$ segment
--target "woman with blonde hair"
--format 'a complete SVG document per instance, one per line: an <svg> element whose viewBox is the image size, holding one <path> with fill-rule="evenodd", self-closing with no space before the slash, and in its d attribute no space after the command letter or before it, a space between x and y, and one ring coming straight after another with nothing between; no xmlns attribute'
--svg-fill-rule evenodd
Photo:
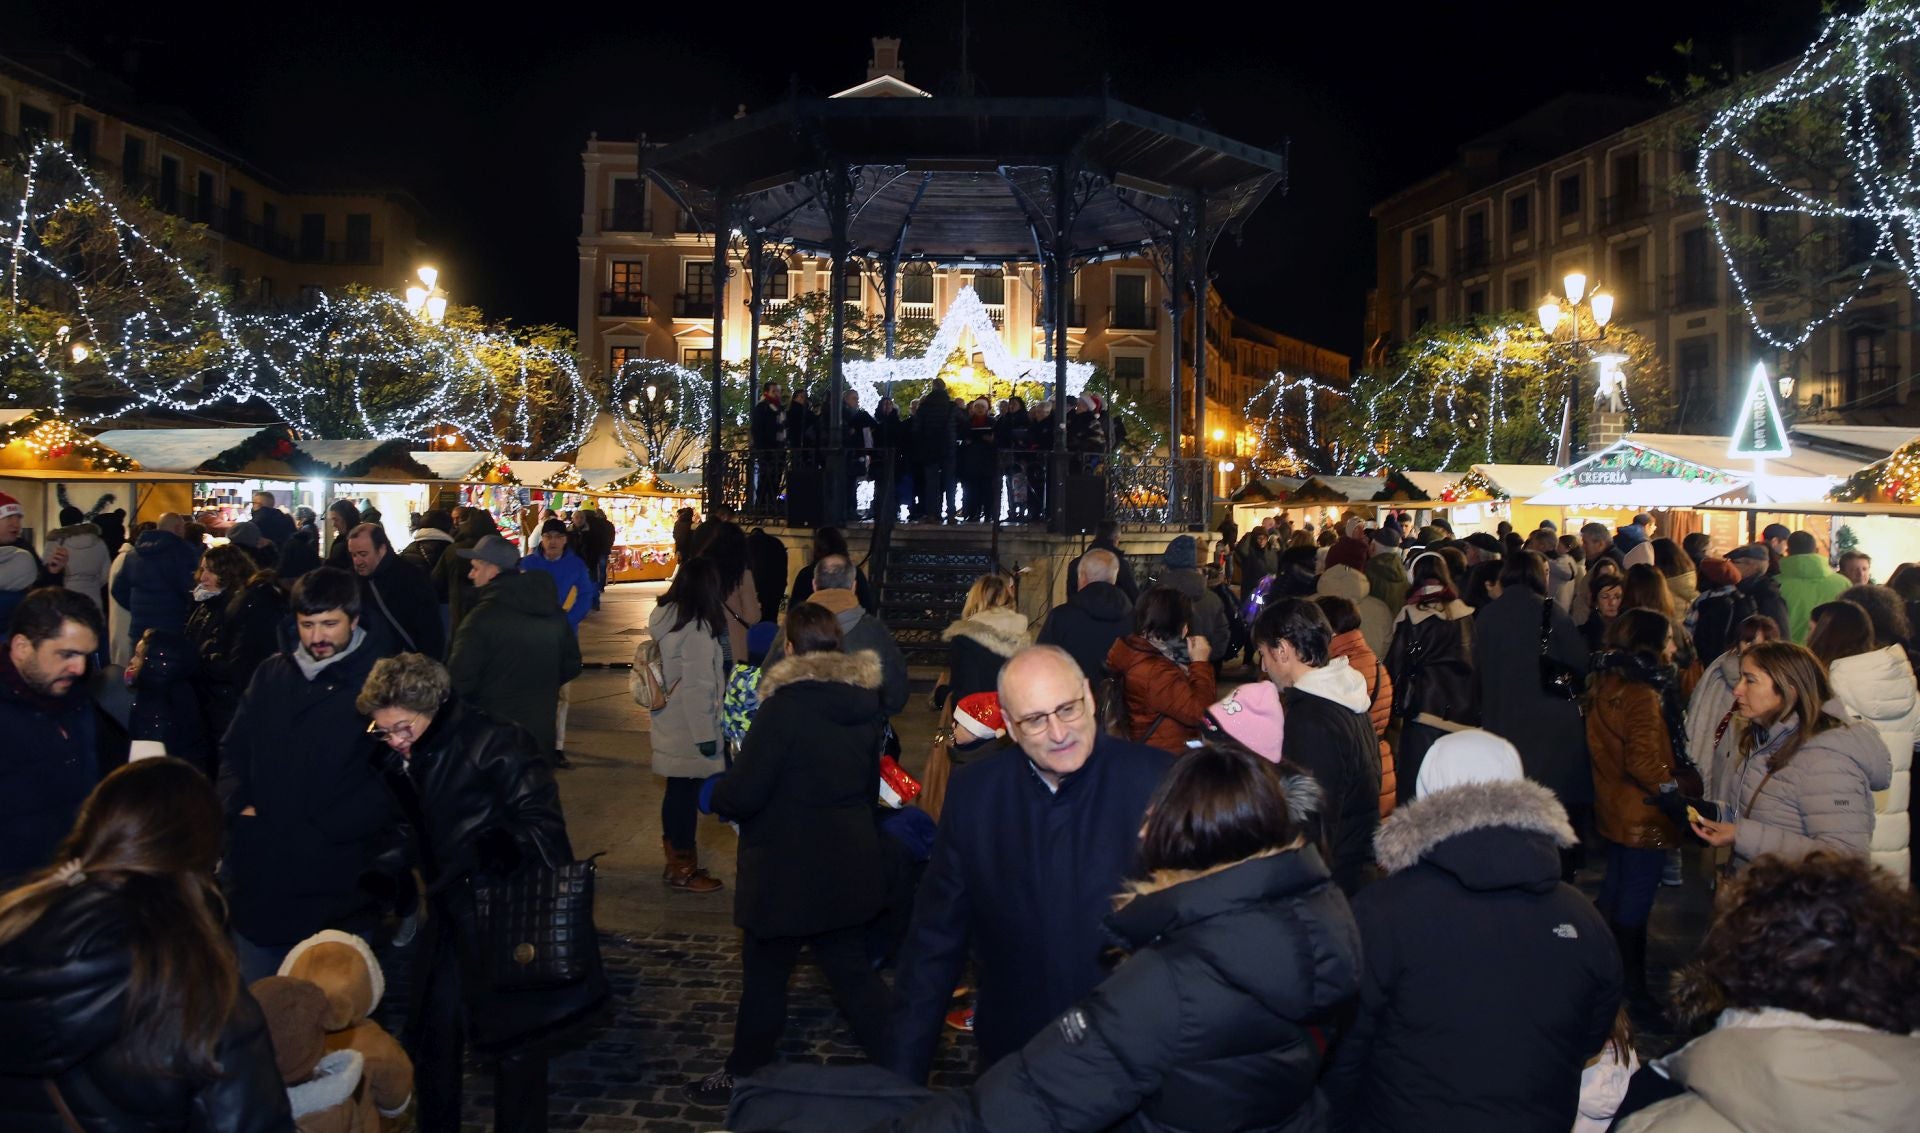
<svg viewBox="0 0 1920 1133"><path fill-rule="evenodd" d="M1875 819L1872 793L1891 785L1891 762L1886 745L1871 725L1849 723L1818 658L1804 646L1781 640L1755 645L1741 658L1741 679L1734 692L1739 731L1737 762L1726 797L1715 800L1721 808L1721 820L1689 816L1694 833L1713 846L1732 846L1734 866L1741 869L1763 853L1801 856L1824 846L1867 855Z"/></svg>
<svg viewBox="0 0 1920 1133"><path fill-rule="evenodd" d="M1029 619L1017 609L1013 581L1001 573L979 575L968 591L960 619L949 625L942 636L949 644L948 670L935 687L945 686L948 696L938 705L942 716L935 735L951 737L955 712L961 700L979 693L995 693L999 670L1012 655L1032 643ZM942 740L937 740L923 775L923 791L919 806L937 818L942 807L947 780L953 768L966 762L968 755L988 754L997 747L982 742L969 754Z"/></svg>
<svg viewBox="0 0 1920 1133"><path fill-rule="evenodd" d="M179 759L153 758L123 766L96 785L52 864L0 898L0 1111L9 1130L55 1133L110 1129L292 1132L288 1101L260 1009L244 987L223 919L224 905L213 875L222 849L221 803L207 778Z"/></svg>

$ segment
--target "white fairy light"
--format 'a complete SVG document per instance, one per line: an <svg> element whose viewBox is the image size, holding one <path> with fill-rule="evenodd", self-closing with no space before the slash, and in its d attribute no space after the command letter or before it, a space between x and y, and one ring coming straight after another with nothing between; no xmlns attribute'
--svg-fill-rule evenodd
<svg viewBox="0 0 1920 1133"><path fill-rule="evenodd" d="M1738 99L1716 114L1703 136L1694 176L1707 209L1708 223L1751 327L1762 340L1781 350L1798 349L1860 297L1878 263L1891 262L1913 286L1919 284L1920 209L1913 202L1913 162L1920 153L1920 92L1911 69L1911 56L1920 42L1920 9L1878 1L1857 14L1832 16L1807 52L1786 76L1764 91ZM1736 257L1729 234L1739 232L1741 214L1803 218L1869 226L1873 237L1871 249L1858 266L1837 279L1845 291L1823 310L1812 309L1797 329L1766 325L1759 313L1752 278ZM1820 103L1819 117L1841 131L1852 199L1823 196L1775 168L1780 158L1754 151L1743 135L1767 113L1807 100ZM1776 199L1754 201L1716 183L1716 165L1728 184L1758 180ZM1885 145L1881 129L1904 131L1899 145Z"/></svg>

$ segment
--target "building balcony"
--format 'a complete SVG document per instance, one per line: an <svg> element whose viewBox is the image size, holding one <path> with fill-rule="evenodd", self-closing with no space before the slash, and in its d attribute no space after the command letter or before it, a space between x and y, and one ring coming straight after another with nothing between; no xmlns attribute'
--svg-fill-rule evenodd
<svg viewBox="0 0 1920 1133"><path fill-rule="evenodd" d="M1650 217L1655 205L1652 188L1642 187L1605 197L1600 202L1600 221L1603 227L1624 225Z"/></svg>
<svg viewBox="0 0 1920 1133"><path fill-rule="evenodd" d="M1666 276L1663 281L1662 292L1668 299L1669 306L1677 310L1696 310L1720 306L1721 301L1717 273L1711 270L1703 272L1689 272Z"/></svg>
<svg viewBox="0 0 1920 1133"><path fill-rule="evenodd" d="M600 294L600 314L604 316L617 317L648 318L648 298L642 293L608 291Z"/></svg>
<svg viewBox="0 0 1920 1133"><path fill-rule="evenodd" d="M1456 249L1454 257L1454 273L1456 277L1483 273L1487 271L1491 262L1490 242L1483 239L1469 242Z"/></svg>
<svg viewBox="0 0 1920 1133"><path fill-rule="evenodd" d="M903 319L918 319L931 321L935 319L935 305L931 302L900 302L898 306L898 318Z"/></svg>
<svg viewBox="0 0 1920 1133"><path fill-rule="evenodd" d="M1157 318L1158 312L1149 306L1111 306L1108 311L1108 324L1111 329L1120 330L1153 330L1157 328Z"/></svg>
<svg viewBox="0 0 1920 1133"><path fill-rule="evenodd" d="M623 207L600 209L600 219L599 230L603 232L652 232L652 213L645 208Z"/></svg>
<svg viewBox="0 0 1920 1133"><path fill-rule="evenodd" d="M1005 305L982 304L990 322L996 330L1004 328L1005 320Z"/></svg>
<svg viewBox="0 0 1920 1133"><path fill-rule="evenodd" d="M674 317L688 319L711 319L715 312L715 303L712 295L690 296L684 293L678 293L674 299Z"/></svg>

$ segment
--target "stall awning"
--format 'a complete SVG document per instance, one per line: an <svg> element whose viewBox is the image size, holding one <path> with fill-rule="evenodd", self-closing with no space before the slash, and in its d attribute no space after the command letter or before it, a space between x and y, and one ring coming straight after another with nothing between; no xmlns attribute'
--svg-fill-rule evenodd
<svg viewBox="0 0 1920 1133"><path fill-rule="evenodd" d="M366 481L407 482L426 482L436 478L430 468L413 459L403 439L384 440L299 440L287 460L292 467L315 478Z"/></svg>
<svg viewBox="0 0 1920 1133"><path fill-rule="evenodd" d="M241 469L214 466L216 459L252 445L260 447L269 459L279 462L292 453L292 444L281 427L229 427L225 428L134 429L107 430L97 435L94 441L131 457L148 471L188 474L234 474ZM271 478L298 479L298 475L283 467ZM279 450L280 442L285 442L284 452Z"/></svg>
<svg viewBox="0 0 1920 1133"><path fill-rule="evenodd" d="M1376 476L1349 476L1328 474L1309 477L1291 493L1285 502L1290 505L1331 504L1349 503L1370 505L1387 484L1385 478Z"/></svg>
<svg viewBox="0 0 1920 1133"><path fill-rule="evenodd" d="M1748 484L1744 481L1728 484L1710 484L1698 481L1670 480L1644 480L1622 485L1601 484L1556 486L1523 501L1534 506L1590 507L1608 510L1700 507L1722 498L1744 502L1748 497Z"/></svg>
<svg viewBox="0 0 1920 1133"><path fill-rule="evenodd" d="M1673 457L1740 476L1750 473L1752 463L1728 458L1727 452L1731 438L1727 436L1674 434L1629 433L1606 452L1625 444L1654 450ZM1858 470L1864 462L1857 458L1805 448L1796 448L1790 456L1766 459L1765 468L1768 475L1786 477L1806 476L1843 478Z"/></svg>
<svg viewBox="0 0 1920 1133"><path fill-rule="evenodd" d="M11 476L31 478L95 474L121 475L139 470L140 466L135 459L88 436L72 421L51 408L0 410L0 470Z"/></svg>
<svg viewBox="0 0 1920 1133"><path fill-rule="evenodd" d="M428 469L437 481L453 483L500 483L507 481L498 474L499 467L508 462L501 454L464 451L434 451L412 450L408 454L412 460Z"/></svg>
<svg viewBox="0 0 1920 1133"><path fill-rule="evenodd" d="M1254 478L1234 491L1228 499L1235 505L1243 504L1278 503L1283 501L1305 481L1301 478L1289 477Z"/></svg>

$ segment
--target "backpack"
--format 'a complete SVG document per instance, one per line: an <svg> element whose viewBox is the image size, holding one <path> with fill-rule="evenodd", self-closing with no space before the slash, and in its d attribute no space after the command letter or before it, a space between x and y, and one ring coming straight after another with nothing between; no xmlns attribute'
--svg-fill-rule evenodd
<svg viewBox="0 0 1920 1133"><path fill-rule="evenodd" d="M650 636L645 636L637 643L630 670L629 689L636 704L654 712L663 711L667 706L671 695L678 682L668 685L665 678L663 662L658 642Z"/></svg>
<svg viewBox="0 0 1920 1133"><path fill-rule="evenodd" d="M1127 702L1124 676L1109 668L1096 686L1095 695L1100 727L1107 734L1123 740L1131 740L1131 717Z"/></svg>
<svg viewBox="0 0 1920 1133"><path fill-rule="evenodd" d="M723 692L722 709L722 735L735 745L742 744L759 705L757 687L763 670L752 665L736 664L729 675Z"/></svg>
<svg viewBox="0 0 1920 1133"><path fill-rule="evenodd" d="M1212 588L1213 592L1221 601L1226 614L1229 632L1229 640L1223 660L1239 656L1247 646L1249 635L1248 623L1242 612L1239 602L1225 584L1221 583Z"/></svg>

